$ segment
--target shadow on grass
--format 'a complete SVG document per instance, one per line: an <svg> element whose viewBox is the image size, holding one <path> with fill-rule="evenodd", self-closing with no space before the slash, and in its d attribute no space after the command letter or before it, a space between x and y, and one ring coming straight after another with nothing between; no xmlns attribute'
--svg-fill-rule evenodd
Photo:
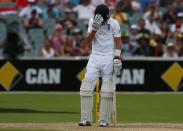
<svg viewBox="0 0 183 131"><path fill-rule="evenodd" d="M33 109L29 109L17 108L0 108L0 113L41 113L45 114L43 113L57 114L79 114L79 112L64 111L45 111Z"/></svg>

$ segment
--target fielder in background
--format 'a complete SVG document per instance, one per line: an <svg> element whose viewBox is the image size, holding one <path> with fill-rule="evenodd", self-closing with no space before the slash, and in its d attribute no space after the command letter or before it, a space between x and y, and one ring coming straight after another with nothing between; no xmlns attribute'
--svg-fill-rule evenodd
<svg viewBox="0 0 183 131"><path fill-rule="evenodd" d="M99 119L99 126L101 127L105 127L109 126L110 122L110 118L112 109L113 94L115 91L113 84L113 74L114 72L117 76L121 72L122 64L121 53L122 47L121 36L121 32L120 27L117 21L110 17L109 16L109 9L107 6L103 5L98 5L100 6L97 6L94 14L94 18L90 18L88 28L86 39L87 43L91 45L92 47L92 51L87 65L85 77L83 81L82 82L80 90L81 104L81 121L79 122L79 126L91 126L92 120L93 98L93 97L95 86L101 72L102 77L101 96L100 112Z"/></svg>

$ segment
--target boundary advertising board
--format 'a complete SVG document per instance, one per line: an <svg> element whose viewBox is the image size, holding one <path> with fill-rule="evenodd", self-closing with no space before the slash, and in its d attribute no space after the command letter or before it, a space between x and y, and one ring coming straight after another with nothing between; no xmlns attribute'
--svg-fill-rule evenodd
<svg viewBox="0 0 183 131"><path fill-rule="evenodd" d="M53 59L49 60L41 59L25 59L12 61L0 60L0 91L79 91L82 78L83 80L86 65L88 59L84 58L85 59L73 58L67 59ZM159 58L151 58L147 59L139 58L133 59L125 59L123 62L123 68L121 72L121 75L117 77L117 91L177 91L183 91L183 60L179 59L167 59L167 60Z"/></svg>

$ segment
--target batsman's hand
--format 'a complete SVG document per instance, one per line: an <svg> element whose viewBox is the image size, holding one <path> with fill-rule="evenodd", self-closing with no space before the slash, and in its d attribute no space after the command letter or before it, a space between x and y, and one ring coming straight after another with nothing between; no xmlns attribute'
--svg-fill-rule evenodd
<svg viewBox="0 0 183 131"><path fill-rule="evenodd" d="M113 61L114 67L114 72L116 76L119 76L121 74L122 64L122 58L118 56L117 55L114 59L114 63Z"/></svg>
<svg viewBox="0 0 183 131"><path fill-rule="evenodd" d="M96 32L101 26L103 21L104 21L103 17L99 14L96 14L94 18L94 21L92 25L93 28Z"/></svg>

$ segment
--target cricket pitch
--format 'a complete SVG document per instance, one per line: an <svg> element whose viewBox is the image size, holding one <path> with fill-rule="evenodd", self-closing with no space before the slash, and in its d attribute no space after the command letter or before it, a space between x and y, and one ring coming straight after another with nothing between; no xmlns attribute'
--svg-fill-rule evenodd
<svg viewBox="0 0 183 131"><path fill-rule="evenodd" d="M110 127L97 127L94 125L90 127L80 127L76 124L78 123L0 123L0 130L3 129L25 129L33 131L35 130L39 130L44 131L44 130L49 131L182 131L183 129L183 124L178 124L160 123L142 123L118 124L115 128L112 124Z"/></svg>

